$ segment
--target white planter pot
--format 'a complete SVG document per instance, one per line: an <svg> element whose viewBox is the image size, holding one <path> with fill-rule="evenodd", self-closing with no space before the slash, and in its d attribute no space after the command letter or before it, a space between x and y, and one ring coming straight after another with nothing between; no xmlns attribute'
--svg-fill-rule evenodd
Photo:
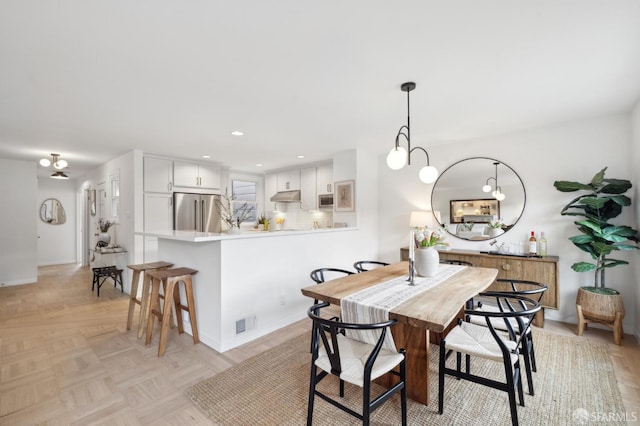
<svg viewBox="0 0 640 426"><path fill-rule="evenodd" d="M426 247L424 248L419 248L415 250L415 266L418 276L425 277L431 277L435 275L438 269L439 265L439 253L435 248L431 247Z"/></svg>
<svg viewBox="0 0 640 426"><path fill-rule="evenodd" d="M504 230L500 228L490 228L489 232L489 236L492 238L494 238L504 233Z"/></svg>

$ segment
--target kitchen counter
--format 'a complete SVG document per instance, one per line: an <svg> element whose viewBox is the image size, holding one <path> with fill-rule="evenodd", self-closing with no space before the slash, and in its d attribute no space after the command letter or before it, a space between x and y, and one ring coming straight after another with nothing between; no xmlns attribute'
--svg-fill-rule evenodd
<svg viewBox="0 0 640 426"><path fill-rule="evenodd" d="M289 236L308 234L315 234L350 231L356 230L358 228L321 228L317 229L287 229L268 231L250 230L233 233L212 233L192 231L148 231L135 233L138 235L182 241L193 242L203 242L227 240L253 238L263 238Z"/></svg>
<svg viewBox="0 0 640 426"><path fill-rule="evenodd" d="M353 270L353 262L371 257L373 250L369 241L358 228L325 228L313 230L251 231L227 234L219 234L184 231L144 232L138 234L158 238L158 259L172 263L177 267L189 267L198 271L194 276L194 290L200 341L218 352L223 352L267 334L282 327L305 318L311 301L300 293L300 289L314 283L309 275L312 270L322 267L333 267ZM185 313L185 331L191 332L188 316Z"/></svg>

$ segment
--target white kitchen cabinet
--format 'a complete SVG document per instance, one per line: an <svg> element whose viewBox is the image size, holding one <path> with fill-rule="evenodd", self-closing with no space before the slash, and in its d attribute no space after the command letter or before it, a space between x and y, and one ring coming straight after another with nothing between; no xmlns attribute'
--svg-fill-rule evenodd
<svg viewBox="0 0 640 426"><path fill-rule="evenodd" d="M316 169L317 193L318 195L325 194L329 194L333 193L333 186L332 165L330 162L325 164L319 165Z"/></svg>
<svg viewBox="0 0 640 426"><path fill-rule="evenodd" d="M144 182L143 186L145 192L152 192L167 193L172 191L173 183L173 161L167 159L152 157L144 157L143 162L143 176Z"/></svg>
<svg viewBox="0 0 640 426"><path fill-rule="evenodd" d="M144 231L150 232L157 231L173 230L173 198L172 194L144 193ZM148 262L157 261L157 238L151 237L145 237L144 246L144 262Z"/></svg>
<svg viewBox="0 0 640 426"><path fill-rule="evenodd" d="M301 210L313 210L317 209L316 178L316 167L311 167L309 168L300 169L300 179L301 201Z"/></svg>
<svg viewBox="0 0 640 426"><path fill-rule="evenodd" d="M216 167L202 164L179 161L173 161L173 168L174 186L179 187L210 189L220 189L220 169Z"/></svg>
<svg viewBox="0 0 640 426"><path fill-rule="evenodd" d="M300 190L300 170L294 170L292 171L279 172L277 175L277 190L279 191Z"/></svg>
<svg viewBox="0 0 640 426"><path fill-rule="evenodd" d="M269 199L278 191L277 182L277 174L273 173L265 175L264 185L265 183L264 201L265 199L265 210L269 210L273 203Z"/></svg>

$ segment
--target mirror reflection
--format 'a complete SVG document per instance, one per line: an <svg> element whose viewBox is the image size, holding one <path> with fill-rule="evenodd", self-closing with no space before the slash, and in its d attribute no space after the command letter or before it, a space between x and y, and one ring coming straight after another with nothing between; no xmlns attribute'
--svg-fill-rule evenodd
<svg viewBox="0 0 640 426"><path fill-rule="evenodd" d="M475 157L462 160L452 165L443 172L434 185L431 198L432 208L439 224L451 234L459 238L472 241L482 241L496 237L511 229L522 215L526 201L526 192L522 181L518 175L511 167L496 159L481 157Z"/></svg>
<svg viewBox="0 0 640 426"><path fill-rule="evenodd" d="M44 201L41 205L40 210L40 219L44 222L54 225L58 225L66 223L66 216L65 211L60 201L53 198L49 198Z"/></svg>

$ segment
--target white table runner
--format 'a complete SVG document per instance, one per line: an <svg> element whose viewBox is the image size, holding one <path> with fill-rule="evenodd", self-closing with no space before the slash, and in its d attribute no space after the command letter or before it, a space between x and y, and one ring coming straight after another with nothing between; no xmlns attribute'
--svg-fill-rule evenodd
<svg viewBox="0 0 640 426"><path fill-rule="evenodd" d="M349 323L376 323L389 320L389 311L412 297L436 286L467 267L458 265L440 264L436 275L432 277L415 277L413 287L407 283L408 275L404 275L365 289L345 297L341 301L342 321ZM379 338L379 331L347 330L348 337L374 345ZM391 333L387 332L385 339L384 348L397 352Z"/></svg>

